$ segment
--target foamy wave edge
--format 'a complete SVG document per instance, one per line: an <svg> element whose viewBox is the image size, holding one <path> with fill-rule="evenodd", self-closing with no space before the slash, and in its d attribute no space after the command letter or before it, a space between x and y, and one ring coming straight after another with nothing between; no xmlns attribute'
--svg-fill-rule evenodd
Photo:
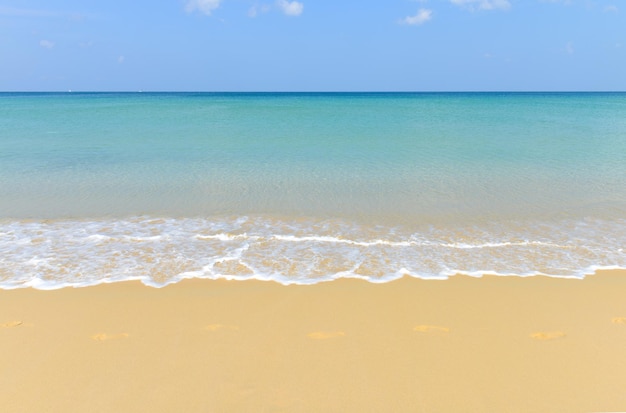
<svg viewBox="0 0 626 413"><path fill-rule="evenodd" d="M466 276L474 278L481 278L485 276L529 278L534 277L544 277L562 279L575 279L582 280L586 277L594 275L601 271L620 270L626 270L626 267L616 266L592 266L581 270L573 275L548 274L540 272L534 272L521 274L503 273L488 270L480 271L449 271L435 275L412 274L402 269L385 277L373 277L354 274L350 275L340 275L336 274L314 279L294 279L284 276L253 275L249 276L225 275L212 276L181 274L163 283L156 282L147 276L134 276L112 279L108 278L87 282L47 282L40 279L36 279L17 285L0 283L0 290L14 290L28 288L47 291L58 290L65 288L81 288L94 287L100 285L138 281L147 287L159 289L190 279L238 281L253 281L274 282L284 286L297 285L314 285L342 279L357 279L374 284L383 284L395 281L406 277L424 280L443 281L456 276Z"/></svg>
<svg viewBox="0 0 626 413"><path fill-rule="evenodd" d="M0 221L0 290L27 288L46 290L85 287L122 282L138 281L149 287L160 288L189 279L245 281L250 280L275 282L284 285L310 285L342 279L357 279L376 284L386 283L405 277L430 280L445 280L457 275L480 278L484 276L527 277L541 276L554 278L579 279L603 270L626 270L626 251L621 247L626 238L617 235L626 233L626 220L610 221L597 220L569 221L544 228L528 223L507 226L454 228L453 232L439 228L415 232L397 228L366 227L345 221L325 220L295 221L244 216L215 219L177 219L141 217L125 220ZM606 235L613 235L611 245L606 244Z"/></svg>

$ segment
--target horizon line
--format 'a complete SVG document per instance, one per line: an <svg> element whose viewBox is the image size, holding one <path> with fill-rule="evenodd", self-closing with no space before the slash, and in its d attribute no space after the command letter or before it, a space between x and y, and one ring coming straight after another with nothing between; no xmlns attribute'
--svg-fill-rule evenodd
<svg viewBox="0 0 626 413"><path fill-rule="evenodd" d="M249 94L262 94L266 93L287 94L319 93L322 94L384 94L421 93L425 94L430 93L626 93L626 90L403 90L315 90L295 90L293 91L271 90L167 90L79 90L67 89L69 90L0 90L0 93L61 93L65 94L72 93L200 93Z"/></svg>

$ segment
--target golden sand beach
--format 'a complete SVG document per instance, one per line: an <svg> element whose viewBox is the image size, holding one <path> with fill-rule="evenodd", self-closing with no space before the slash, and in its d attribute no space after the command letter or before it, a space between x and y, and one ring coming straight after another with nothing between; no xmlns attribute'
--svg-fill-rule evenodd
<svg viewBox="0 0 626 413"><path fill-rule="evenodd" d="M149 288L135 281L84 288L46 291L27 289L0 291L0 412L119 412L569 412L626 411L626 271L606 271L580 280L539 277L454 277L443 282L408 278L381 285L345 279L308 286L283 286L272 282L187 280L161 289Z"/></svg>

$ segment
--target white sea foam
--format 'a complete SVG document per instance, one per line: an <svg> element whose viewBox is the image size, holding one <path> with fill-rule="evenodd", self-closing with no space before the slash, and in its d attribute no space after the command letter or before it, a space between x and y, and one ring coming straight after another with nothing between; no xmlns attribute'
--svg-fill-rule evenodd
<svg viewBox="0 0 626 413"><path fill-rule="evenodd" d="M189 278L274 281L284 284L312 284L344 278L356 278L375 283L387 282L406 276L431 279L445 279L455 274L464 274L477 277L487 274L506 276L543 276L581 278L600 269L626 268L626 219L541 222L506 222L486 224L482 226L409 228L359 225L339 220L290 220L259 216L255 217L167 218L138 217L130 219L16 221L0 220L0 288L8 289L29 287L43 289L85 286L136 279L149 286L160 287Z"/></svg>

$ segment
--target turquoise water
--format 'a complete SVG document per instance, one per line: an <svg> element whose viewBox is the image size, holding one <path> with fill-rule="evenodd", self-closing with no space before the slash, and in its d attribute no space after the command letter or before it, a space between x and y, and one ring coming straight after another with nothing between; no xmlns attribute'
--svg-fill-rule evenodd
<svg viewBox="0 0 626 413"><path fill-rule="evenodd" d="M190 277L275 280L284 283L311 283L349 276L380 283L406 275L427 278L444 278L455 273L580 277L598 268L626 268L626 93L392 93L333 94L89 93L30 94L0 93L0 287L54 288L135 279L156 287Z"/></svg>

